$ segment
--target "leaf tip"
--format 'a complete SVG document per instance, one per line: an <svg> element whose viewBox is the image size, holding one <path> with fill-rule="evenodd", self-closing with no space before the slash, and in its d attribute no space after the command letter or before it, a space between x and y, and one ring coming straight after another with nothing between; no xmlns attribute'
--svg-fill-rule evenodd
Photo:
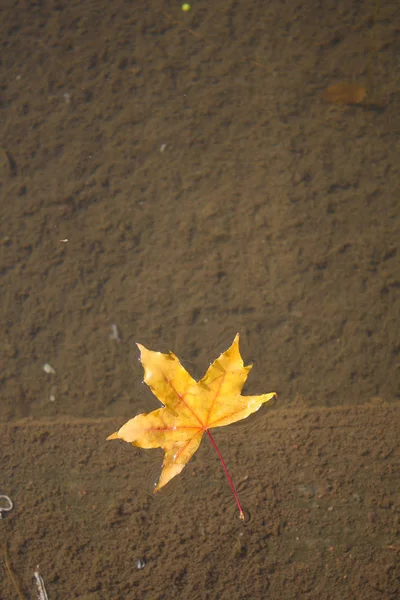
<svg viewBox="0 0 400 600"><path fill-rule="evenodd" d="M153 494L157 494L162 486L162 484L161 486L159 481L158 483L154 484Z"/></svg>
<svg viewBox="0 0 400 600"><path fill-rule="evenodd" d="M106 439L106 441L114 439L119 439L119 437L118 432L114 432L113 434L109 435Z"/></svg>
<svg viewBox="0 0 400 600"><path fill-rule="evenodd" d="M278 399L278 394L276 392L272 392L266 395L267 396L267 400L266 401L272 400L274 398Z"/></svg>
<svg viewBox="0 0 400 600"><path fill-rule="evenodd" d="M229 355L229 353L233 353L231 352L238 353L240 356L239 343L240 335L238 332L235 336L233 341L230 347L224 352L223 352L222 356L225 355Z"/></svg>

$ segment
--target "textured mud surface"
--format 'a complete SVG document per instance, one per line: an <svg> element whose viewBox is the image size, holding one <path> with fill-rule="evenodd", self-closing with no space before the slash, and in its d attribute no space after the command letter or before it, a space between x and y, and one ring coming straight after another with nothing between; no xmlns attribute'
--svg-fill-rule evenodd
<svg viewBox="0 0 400 600"><path fill-rule="evenodd" d="M399 118L399 19L397 3L311 2L196 2L186 15L175 2L54 2L3 2L1 19L0 144L0 283L1 391L0 492L12 496L16 507L0 524L0 598L15 598L10 569L27 597L33 597L33 571L39 563L51 599L212 598L293 598L394 599L399 597L399 462L398 447L400 383ZM144 386L135 341L155 350L173 350L196 378L201 376L211 361L231 343L236 332L240 332L244 360L256 363L245 392L277 391L280 399L244 425L218 432L218 441L252 519L242 528L217 459L206 442L182 475L155 500L151 494L161 458L104 441L107 434L130 417L158 406ZM340 81L359 82L369 89L365 106L332 106L321 101L324 88Z"/></svg>
<svg viewBox="0 0 400 600"><path fill-rule="evenodd" d="M2 466L0 484L13 498L16 507L1 523L2 537L8 548L8 558L14 574L32 598L32 574L38 562L51 598L123 599L128 598L258 598L310 598L377 599L383 597L395 600L399 593L400 507L398 430L400 426L400 407L380 405L355 408L272 411L266 409L244 427L234 425L215 433L250 518L244 525L239 519L235 504L215 453L205 438L198 452L180 476L155 497L151 493L160 458L157 451L146 453L122 443L104 443L105 436L121 423L114 420L46 422L27 421L0 426ZM2 564L1 598L15 598L10 577Z"/></svg>

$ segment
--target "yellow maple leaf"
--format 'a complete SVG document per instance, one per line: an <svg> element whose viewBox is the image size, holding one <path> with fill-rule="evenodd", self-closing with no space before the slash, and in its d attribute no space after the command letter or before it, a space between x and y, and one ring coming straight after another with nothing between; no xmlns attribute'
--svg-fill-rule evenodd
<svg viewBox="0 0 400 600"><path fill-rule="evenodd" d="M257 396L242 396L241 391L252 365L245 366L239 351L239 334L237 334L231 346L212 363L202 379L196 382L184 368L177 357L171 352L167 354L151 351L137 343L141 353L140 359L145 371L144 381L164 406L147 414L140 414L123 425L118 431L111 435L107 439L120 439L142 448L162 448L165 453L161 475L154 491L156 492L174 477L179 474L199 447L203 434L207 433L220 458L240 512L240 518L245 518L234 487L223 458L209 430L211 428L224 426L243 419L259 409L261 405L276 396L275 392Z"/></svg>

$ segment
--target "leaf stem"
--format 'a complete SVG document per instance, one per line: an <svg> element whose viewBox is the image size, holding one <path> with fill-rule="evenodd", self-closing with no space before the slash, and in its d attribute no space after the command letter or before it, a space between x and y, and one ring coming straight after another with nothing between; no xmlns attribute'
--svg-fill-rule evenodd
<svg viewBox="0 0 400 600"><path fill-rule="evenodd" d="M236 502L237 506L239 510L239 515L240 519L244 521L245 518L244 513L242 508L234 485L231 478L224 460L220 451L213 437L208 429L206 429L207 434L209 438L217 453L222 465L230 486Z"/></svg>

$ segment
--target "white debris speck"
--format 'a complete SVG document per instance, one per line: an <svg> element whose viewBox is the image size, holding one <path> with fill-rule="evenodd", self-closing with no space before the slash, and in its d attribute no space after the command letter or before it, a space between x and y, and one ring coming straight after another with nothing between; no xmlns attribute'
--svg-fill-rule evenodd
<svg viewBox="0 0 400 600"><path fill-rule="evenodd" d="M160 152L163 153L167 147L167 144L163 143L164 144L161 144L160 148Z"/></svg>
<svg viewBox="0 0 400 600"><path fill-rule="evenodd" d="M136 568L140 570L144 568L146 564L144 560L142 559L137 559L136 564Z"/></svg>
<svg viewBox="0 0 400 600"><path fill-rule="evenodd" d="M50 374L55 374L56 372L55 370L50 364L46 363L43 365L43 369L45 373Z"/></svg>
<svg viewBox="0 0 400 600"><path fill-rule="evenodd" d="M116 324L112 324L111 327L111 332L109 336L109 339L119 342L121 341L119 334L118 327Z"/></svg>

